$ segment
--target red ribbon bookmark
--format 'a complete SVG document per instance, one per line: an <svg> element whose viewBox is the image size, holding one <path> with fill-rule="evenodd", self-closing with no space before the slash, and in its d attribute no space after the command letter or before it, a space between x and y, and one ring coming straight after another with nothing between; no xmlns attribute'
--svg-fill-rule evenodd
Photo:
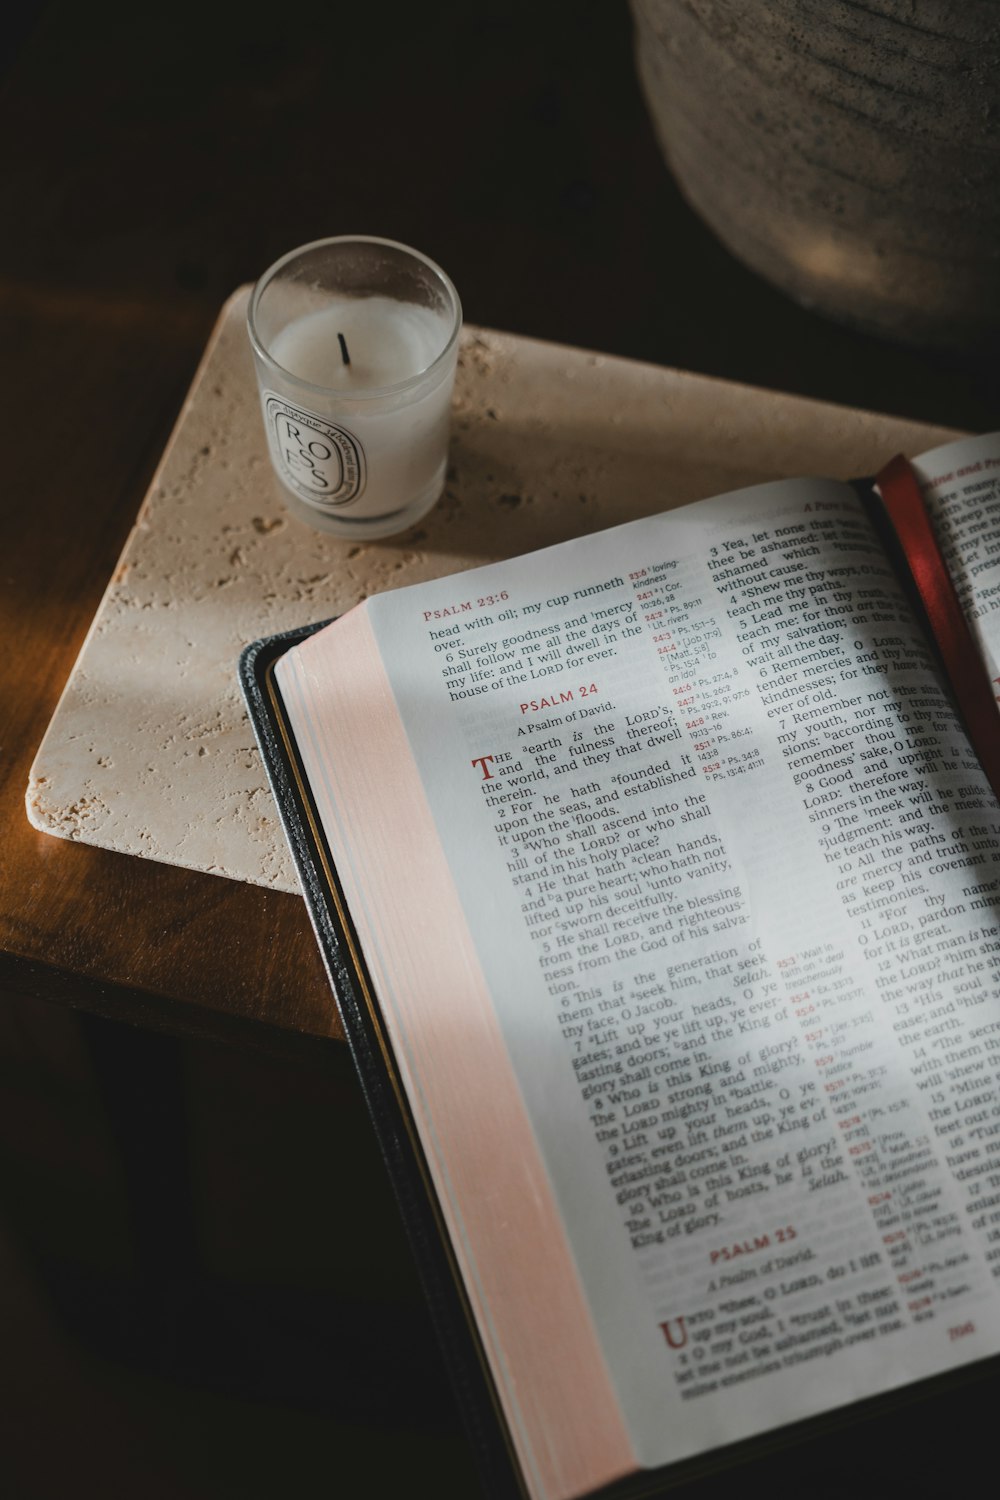
<svg viewBox="0 0 1000 1500"><path fill-rule="evenodd" d="M1000 801L1000 711L985 667L938 546L915 473L906 458L898 454L881 471L875 479L887 513L901 545L940 652L972 745L995 794Z"/></svg>

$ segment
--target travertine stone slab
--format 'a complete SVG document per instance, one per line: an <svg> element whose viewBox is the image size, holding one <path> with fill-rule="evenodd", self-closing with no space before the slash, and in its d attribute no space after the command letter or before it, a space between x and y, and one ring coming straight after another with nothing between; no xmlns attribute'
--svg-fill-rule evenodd
<svg viewBox="0 0 1000 1500"><path fill-rule="evenodd" d="M227 303L160 466L33 767L26 800L33 825L52 834L285 890L298 888L236 685L236 661L243 646L260 636L344 612L366 595L511 555L749 483L800 473L847 477L873 471L896 451L918 452L953 436L947 431L474 328L464 331L455 398L451 466L446 493L431 515L400 537L361 545L314 532L286 514L269 468L245 326L246 288Z"/></svg>

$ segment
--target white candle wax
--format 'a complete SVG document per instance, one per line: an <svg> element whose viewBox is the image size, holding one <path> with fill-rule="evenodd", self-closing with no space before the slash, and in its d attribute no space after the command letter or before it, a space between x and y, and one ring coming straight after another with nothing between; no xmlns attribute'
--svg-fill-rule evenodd
<svg viewBox="0 0 1000 1500"><path fill-rule="evenodd" d="M294 319L275 336L270 354L280 368L307 385L263 392L272 455L290 490L313 509L312 522L325 516L362 521L432 504L443 487L447 449L453 360L434 365L449 339L452 324L441 312L379 296L364 298L333 297L320 309Z"/></svg>
<svg viewBox="0 0 1000 1500"><path fill-rule="evenodd" d="M374 295L367 298L336 298L318 311L299 317L278 333L271 348L272 357L292 375L317 385L344 391L367 390L395 385L427 369L444 347L450 332L450 324L438 311Z"/></svg>

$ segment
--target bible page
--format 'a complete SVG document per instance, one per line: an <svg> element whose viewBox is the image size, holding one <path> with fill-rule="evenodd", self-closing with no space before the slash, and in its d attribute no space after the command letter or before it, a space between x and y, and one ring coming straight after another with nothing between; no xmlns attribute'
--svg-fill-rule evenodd
<svg viewBox="0 0 1000 1500"><path fill-rule="evenodd" d="M366 607L636 1452L652 1468L994 1353L1000 1346L1000 1146L997 892L1000 888L1000 817L900 588L850 486L801 480L739 492L473 572L376 597Z"/></svg>

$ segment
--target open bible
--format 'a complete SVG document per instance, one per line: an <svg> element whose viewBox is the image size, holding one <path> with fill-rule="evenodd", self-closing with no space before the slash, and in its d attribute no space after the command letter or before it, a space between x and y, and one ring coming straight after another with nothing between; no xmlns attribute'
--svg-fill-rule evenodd
<svg viewBox="0 0 1000 1500"><path fill-rule="evenodd" d="M757 486L480 569L372 598L330 626L255 644L243 658L244 687L349 1034L442 1330L493 1483L546 1500L647 1487L703 1455L991 1357L1000 1350L1000 807L958 706L921 605L873 486L811 479ZM1000 436L963 440L912 462L972 635L963 666L985 696L1000 672Z"/></svg>

